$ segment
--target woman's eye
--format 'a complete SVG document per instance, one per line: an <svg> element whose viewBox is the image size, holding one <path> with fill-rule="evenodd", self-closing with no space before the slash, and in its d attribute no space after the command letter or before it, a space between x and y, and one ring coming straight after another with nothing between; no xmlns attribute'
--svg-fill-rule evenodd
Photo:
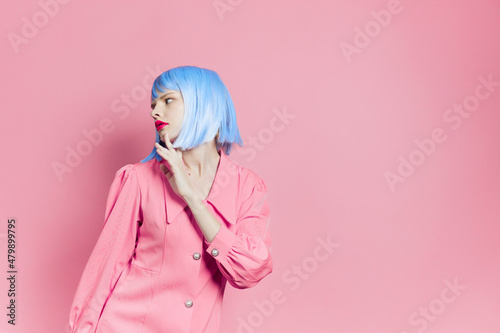
<svg viewBox="0 0 500 333"><path fill-rule="evenodd" d="M166 98L165 100L165 104L170 104L166 102L169 100L172 100L172 98Z"/></svg>

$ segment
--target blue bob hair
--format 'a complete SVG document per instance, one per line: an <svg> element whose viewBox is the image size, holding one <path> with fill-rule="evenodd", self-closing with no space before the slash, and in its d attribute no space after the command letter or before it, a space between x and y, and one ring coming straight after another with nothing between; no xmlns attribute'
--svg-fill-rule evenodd
<svg viewBox="0 0 500 333"><path fill-rule="evenodd" d="M215 71L194 66L179 66L164 72L156 78L153 83L151 96L154 101L159 96L157 90L165 93L166 89L180 91L184 102L184 116L181 131L173 144L174 148L185 150L194 148L206 142L211 142L215 137L217 150L223 149L227 156L231 153L233 143L243 146L236 120L235 110L232 99L226 87L219 76ZM155 146L151 153L140 162L144 163L154 158L161 162L162 158L156 151ZM159 135L156 130L156 142L161 144Z"/></svg>

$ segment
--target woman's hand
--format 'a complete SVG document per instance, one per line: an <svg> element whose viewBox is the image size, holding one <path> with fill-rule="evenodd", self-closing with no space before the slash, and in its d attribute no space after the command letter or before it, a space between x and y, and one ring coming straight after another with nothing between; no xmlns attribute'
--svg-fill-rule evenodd
<svg viewBox="0 0 500 333"><path fill-rule="evenodd" d="M166 132L164 139L167 148L165 148L158 143L154 143L157 149L157 152L163 159L160 166L161 171L164 173L175 193L182 197L183 199L193 195L194 191L185 169L181 149L176 150L169 140L168 135Z"/></svg>

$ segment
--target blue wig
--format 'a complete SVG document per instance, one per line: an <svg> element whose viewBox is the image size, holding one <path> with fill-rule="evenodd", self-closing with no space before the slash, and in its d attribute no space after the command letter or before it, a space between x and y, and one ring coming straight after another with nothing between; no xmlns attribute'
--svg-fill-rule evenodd
<svg viewBox="0 0 500 333"><path fill-rule="evenodd" d="M154 101L158 97L157 90L165 93L166 89L180 91L184 102L184 117L180 133L173 144L174 148L185 150L194 148L206 142L211 142L215 137L217 150L224 149L226 156L230 154L233 142L243 146L236 120L235 108L229 92L217 73L211 70L192 66L180 66L169 70L158 76L153 83L151 96ZM144 163L154 158L161 162L162 157L158 155L155 146L152 151L141 163ZM156 130L156 142L161 144L159 135Z"/></svg>

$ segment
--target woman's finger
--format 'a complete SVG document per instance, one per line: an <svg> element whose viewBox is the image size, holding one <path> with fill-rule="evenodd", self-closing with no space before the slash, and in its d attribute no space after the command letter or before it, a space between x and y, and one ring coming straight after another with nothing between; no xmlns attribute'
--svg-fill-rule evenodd
<svg viewBox="0 0 500 333"><path fill-rule="evenodd" d="M162 146L158 143L155 143L156 149L157 149L157 153L163 158L165 159L168 156L167 152L169 151L167 150Z"/></svg>
<svg viewBox="0 0 500 333"><path fill-rule="evenodd" d="M165 133L164 141L168 150L170 151L174 150L175 152L175 150L172 145L172 144L169 139L168 137L168 133Z"/></svg>
<svg viewBox="0 0 500 333"><path fill-rule="evenodd" d="M171 174L170 170L163 164L160 164L160 168L163 173L168 177L166 178L170 178Z"/></svg>
<svg viewBox="0 0 500 333"><path fill-rule="evenodd" d="M169 152L176 153L177 158L184 166L184 162L182 157L182 153L181 149L175 149L170 141L168 137L168 133L165 133L164 142L165 142Z"/></svg>
<svg viewBox="0 0 500 333"><path fill-rule="evenodd" d="M171 157L168 150L166 149L158 143L155 143L157 153L164 159L161 161L162 165L164 165L169 172L172 165L172 162Z"/></svg>
<svg viewBox="0 0 500 333"><path fill-rule="evenodd" d="M160 168L163 173L166 174L167 172L167 168L164 166L166 165L160 164Z"/></svg>

